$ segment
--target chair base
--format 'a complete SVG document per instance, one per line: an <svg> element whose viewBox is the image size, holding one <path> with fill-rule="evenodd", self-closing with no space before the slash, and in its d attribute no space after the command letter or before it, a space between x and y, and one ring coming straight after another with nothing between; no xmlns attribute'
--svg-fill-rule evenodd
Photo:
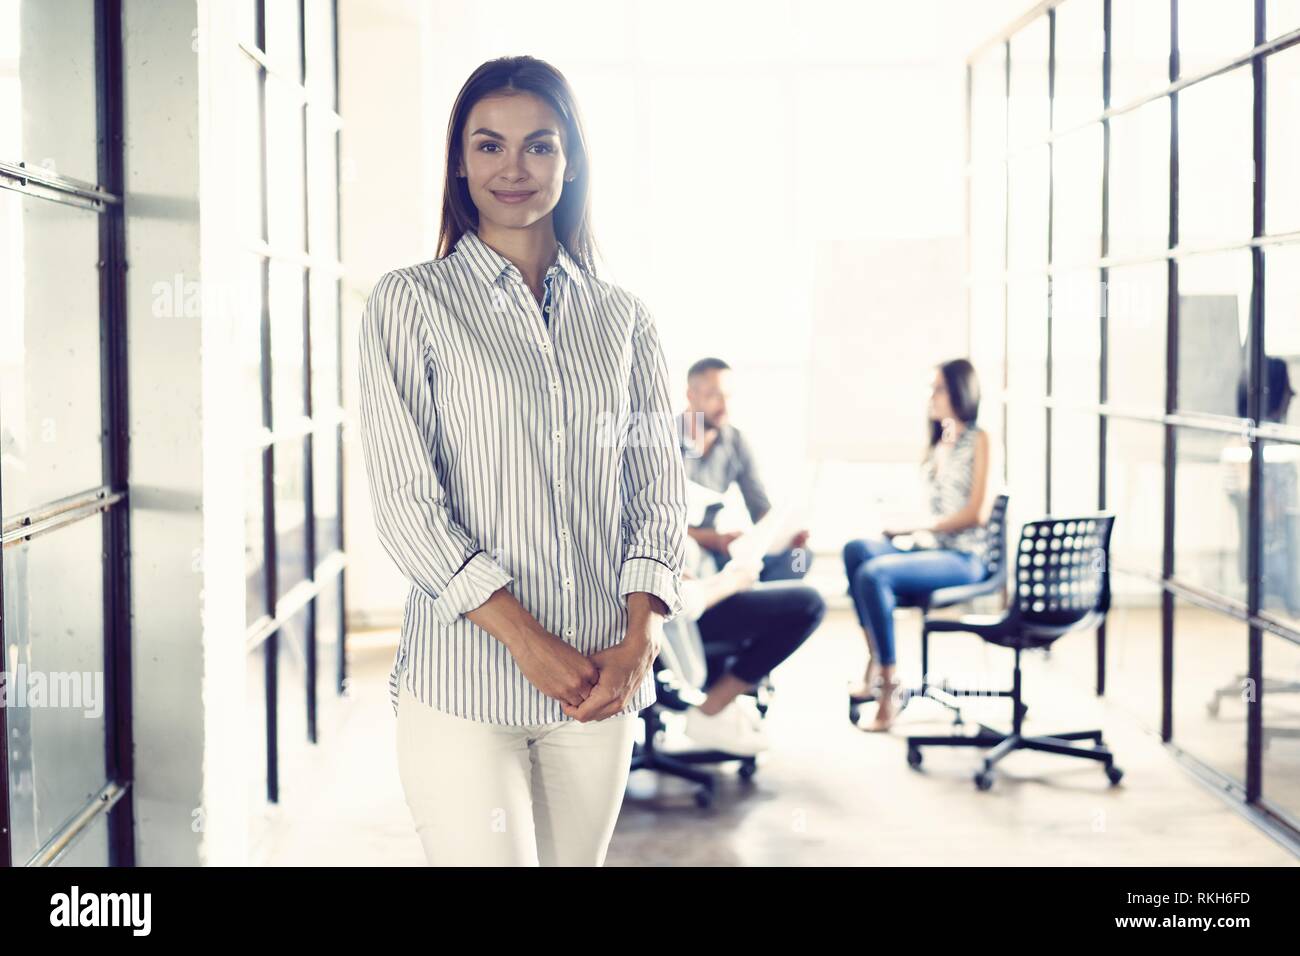
<svg viewBox="0 0 1300 956"><path fill-rule="evenodd" d="M659 750L655 740L663 726L662 719L655 709L657 705L653 705L640 713L645 726L645 743L634 745L630 771L649 770L688 781L698 786L694 796L695 803L702 808L710 807L716 794L716 778L712 773L694 768L693 764L716 764L733 761L740 761L739 774L743 780L750 780L758 770L756 756L740 755L714 749L705 749L669 752Z"/></svg>
<svg viewBox="0 0 1300 956"><path fill-rule="evenodd" d="M1072 731L1050 735L1028 735L1018 732L1002 733L981 724L979 732L973 735L929 736L908 736L908 765L918 770L922 763L921 747L936 746L988 748L988 752L983 759L981 769L974 774L974 782L979 790L986 791L992 787L994 767L1005 757L1015 750L1032 750L1091 760L1102 763L1111 785L1119 784L1124 772L1114 765L1114 756L1104 745L1101 730ZM1076 746L1074 741L1093 741L1093 747Z"/></svg>

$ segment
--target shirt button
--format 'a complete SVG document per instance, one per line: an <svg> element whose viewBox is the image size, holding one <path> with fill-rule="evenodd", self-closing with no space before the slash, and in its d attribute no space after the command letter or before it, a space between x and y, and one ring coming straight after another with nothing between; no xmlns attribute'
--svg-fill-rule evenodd
<svg viewBox="0 0 1300 956"><path fill-rule="evenodd" d="M567 539L568 533L566 529L561 529L559 533L561 537Z"/></svg>
<svg viewBox="0 0 1300 956"><path fill-rule="evenodd" d="M557 430L553 433L553 437L556 442L562 441L562 432Z"/></svg>
<svg viewBox="0 0 1300 956"><path fill-rule="evenodd" d="M571 637L574 635L574 629L571 627L565 630L565 635Z"/></svg>
<svg viewBox="0 0 1300 956"><path fill-rule="evenodd" d="M566 578L563 583L565 589L571 590L573 587L573 580L570 578Z"/></svg>

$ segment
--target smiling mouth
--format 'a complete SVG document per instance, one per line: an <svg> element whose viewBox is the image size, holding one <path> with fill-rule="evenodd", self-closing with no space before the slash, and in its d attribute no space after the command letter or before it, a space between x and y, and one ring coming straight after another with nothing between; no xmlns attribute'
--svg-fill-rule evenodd
<svg viewBox="0 0 1300 956"><path fill-rule="evenodd" d="M492 191L494 196L499 200L505 202L520 202L532 196L536 191Z"/></svg>

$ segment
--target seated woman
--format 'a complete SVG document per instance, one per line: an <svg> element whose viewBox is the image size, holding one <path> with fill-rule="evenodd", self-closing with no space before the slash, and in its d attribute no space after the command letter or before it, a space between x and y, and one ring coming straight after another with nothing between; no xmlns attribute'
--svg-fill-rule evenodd
<svg viewBox="0 0 1300 956"><path fill-rule="evenodd" d="M719 571L713 559L688 536L682 583L683 614L696 622L703 642L726 640L738 644L739 652L724 670L718 661L710 661L703 701L687 710L684 732L696 744L741 755L752 755L768 747L761 716L752 697L744 696L803 643L820 624L827 606L816 588L785 581L758 583L761 564L731 560Z"/></svg>
<svg viewBox="0 0 1300 956"><path fill-rule="evenodd" d="M977 377L971 362L959 358L937 367L929 402L930 441L923 458L922 472L929 494L930 509L935 518L926 528L885 530L883 539L858 539L845 544L843 555L850 592L868 644L869 656L864 682L849 690L854 701L879 700L876 718L865 730L887 731L897 711L894 626L892 616L897 596L925 594L944 587L975 583L986 576L985 562L990 450L987 434L976 424L980 395ZM891 541L894 537L921 532L933 537L934 546L902 550Z"/></svg>

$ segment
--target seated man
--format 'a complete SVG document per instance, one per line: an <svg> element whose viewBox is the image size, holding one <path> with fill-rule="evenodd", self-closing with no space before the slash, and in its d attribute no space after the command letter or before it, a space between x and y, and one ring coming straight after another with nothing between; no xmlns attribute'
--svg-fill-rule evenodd
<svg viewBox="0 0 1300 956"><path fill-rule="evenodd" d="M687 389L688 406L678 421L687 479L719 492L726 492L734 481L739 486L751 519L756 523L769 512L771 505L759 476L752 450L740 431L726 421L730 366L719 358L703 358L688 370ZM760 580L765 581L802 578L811 563L811 552L805 548L809 532L801 529L788 543L782 553L764 556ZM708 508L700 525L689 528L687 533L723 567L729 559L729 545L741 532L719 533L714 526L720 506Z"/></svg>
<svg viewBox="0 0 1300 956"><path fill-rule="evenodd" d="M785 582L756 586L758 565L734 560L717 572L714 563L693 539L688 539L682 582L683 615L696 622L704 644L725 640L738 646L738 652L728 664L710 659L702 703L687 708L685 733L695 744L740 755L753 755L768 747L762 720L752 697L743 696L797 649L819 625L827 608L816 588Z"/></svg>

